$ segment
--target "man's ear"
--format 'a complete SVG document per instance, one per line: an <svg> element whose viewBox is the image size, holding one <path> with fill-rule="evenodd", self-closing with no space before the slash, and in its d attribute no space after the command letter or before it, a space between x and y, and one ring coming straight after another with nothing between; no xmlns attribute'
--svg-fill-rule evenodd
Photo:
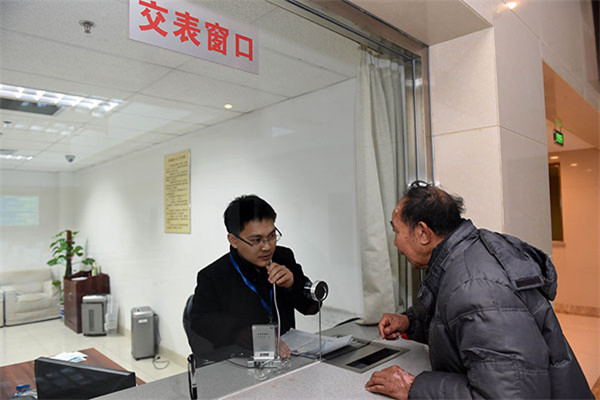
<svg viewBox="0 0 600 400"><path fill-rule="evenodd" d="M416 236L418 239L420 244L425 246L430 244L432 241L432 237L433 233L429 227L422 221L420 221L415 228L415 232Z"/></svg>
<svg viewBox="0 0 600 400"><path fill-rule="evenodd" d="M237 249L238 244L237 239L233 234L229 233L228 232L227 238L230 244L233 248Z"/></svg>

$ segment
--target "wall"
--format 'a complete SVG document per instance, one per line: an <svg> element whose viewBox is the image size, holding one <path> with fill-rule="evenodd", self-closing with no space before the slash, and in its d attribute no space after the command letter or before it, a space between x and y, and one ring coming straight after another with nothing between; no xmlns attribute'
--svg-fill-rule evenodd
<svg viewBox="0 0 600 400"><path fill-rule="evenodd" d="M472 219L477 226L499 231L503 230L503 219L501 157L497 105L497 89L495 71L494 29L487 29L430 47L430 64L432 127L434 139L434 163L436 180L448 191L459 194L464 198L467 211L466 217Z"/></svg>
<svg viewBox="0 0 600 400"><path fill-rule="evenodd" d="M550 1L528 0L520 0L514 10L508 10L506 6L507 1L493 0L465 0L466 3L496 27L504 15L510 14L520 28L526 29L529 33L526 42L518 40L512 43L516 49L528 46L528 42L533 39L535 46L541 53L542 59L597 110L600 110L600 93L598 87L598 78L592 8L589 0L558 0ZM516 66L521 65L513 60L507 60Z"/></svg>
<svg viewBox="0 0 600 400"><path fill-rule="evenodd" d="M509 233L522 238L547 252L551 251L549 199L546 159L546 137L541 56L530 33L512 13L505 13L495 20L495 27L468 35L431 47L432 119L434 139L436 178L446 189L464 196L467 208L467 215L478 226Z"/></svg>
<svg viewBox="0 0 600 400"><path fill-rule="evenodd" d="M596 149L587 149L550 154L559 157L561 186L564 242L560 243L553 243L553 259L558 271L559 281L559 287L556 303L557 309L583 314L600 316L600 293L597 286L600 281L600 213L599 209L600 199L600 152Z"/></svg>
<svg viewBox="0 0 600 400"><path fill-rule="evenodd" d="M431 100L436 179L446 188L465 197L468 215L476 224L516 235L549 253L552 251L550 221L542 64L542 59L574 86L595 108L599 110L598 91L592 84L598 78L593 62L595 54L589 2L542 2L531 0L520 1L515 10L510 10L500 0L468 0L468 4L491 23L494 27L430 47Z"/></svg>
<svg viewBox="0 0 600 400"><path fill-rule="evenodd" d="M18 270L40 268L47 268L46 262L51 256L49 245L54 235L64 228L60 224L60 196L59 177L57 173L34 172L20 172L0 170L0 195L13 196L17 195L30 196L39 196L39 222L37 226L0 226L0 271Z"/></svg>
<svg viewBox="0 0 600 400"><path fill-rule="evenodd" d="M132 307L150 305L161 317L161 345L182 354L189 351L181 323L181 313L187 297L194 292L196 272L229 250L221 215L229 201L242 193L256 193L271 203L278 213L277 225L283 234L280 244L292 247L306 274L314 280L323 279L331 285L327 305L360 314L362 310L362 288L356 232L355 170L354 151L354 79L257 111L111 162L76 173L76 180L80 188L75 217L78 227L89 239L89 251L111 278L111 289L119 303L119 324L130 329L129 311ZM191 234L165 234L163 214L163 156L186 149L191 149Z"/></svg>

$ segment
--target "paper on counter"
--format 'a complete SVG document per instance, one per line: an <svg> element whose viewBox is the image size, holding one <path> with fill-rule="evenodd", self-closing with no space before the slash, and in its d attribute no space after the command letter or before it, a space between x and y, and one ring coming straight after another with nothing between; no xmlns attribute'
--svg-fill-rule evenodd
<svg viewBox="0 0 600 400"><path fill-rule="evenodd" d="M293 328L280 337L288 346L292 354L297 355L301 355L311 357L318 357L319 353L319 335L317 334L300 331ZM351 335L340 337L321 336L322 350L323 355L339 349L351 343L353 339Z"/></svg>
<svg viewBox="0 0 600 400"><path fill-rule="evenodd" d="M74 362L76 363L84 361L87 359L87 355L83 353L79 352L64 352L52 357L49 358L66 361Z"/></svg>

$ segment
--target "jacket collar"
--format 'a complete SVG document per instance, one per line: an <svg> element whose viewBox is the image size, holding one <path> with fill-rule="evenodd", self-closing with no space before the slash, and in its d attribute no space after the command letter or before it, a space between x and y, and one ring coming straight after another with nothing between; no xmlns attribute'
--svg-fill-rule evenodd
<svg viewBox="0 0 600 400"><path fill-rule="evenodd" d="M433 251L428 264L429 270L426 279L421 283L418 294L419 301L430 313L435 305L440 284L445 272L445 262L449 255L454 252L461 243L466 239L477 234L477 229L470 220L463 220L460 225L447 235L442 242L440 242Z"/></svg>
<svg viewBox="0 0 600 400"><path fill-rule="evenodd" d="M230 245L230 252L246 278L251 279L249 278L255 279L259 276L267 274L266 268L262 268L248 261L240 255L238 251Z"/></svg>

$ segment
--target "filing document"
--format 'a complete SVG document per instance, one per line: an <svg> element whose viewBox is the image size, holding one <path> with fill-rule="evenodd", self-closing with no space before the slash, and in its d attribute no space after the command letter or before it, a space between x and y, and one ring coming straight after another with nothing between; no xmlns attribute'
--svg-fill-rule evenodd
<svg viewBox="0 0 600 400"><path fill-rule="evenodd" d="M293 328L280 337L289 347L293 355L300 355L312 358L317 358L319 355L319 337L318 333L310 333L297 330ZM340 337L332 337L321 335L322 349L322 356L350 344L353 340L351 335Z"/></svg>

